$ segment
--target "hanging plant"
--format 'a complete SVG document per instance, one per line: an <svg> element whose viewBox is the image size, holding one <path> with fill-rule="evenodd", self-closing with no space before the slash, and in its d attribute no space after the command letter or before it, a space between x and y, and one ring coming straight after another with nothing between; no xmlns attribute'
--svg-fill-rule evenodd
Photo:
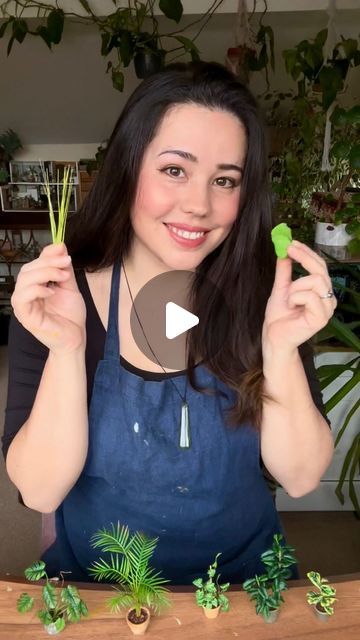
<svg viewBox="0 0 360 640"><path fill-rule="evenodd" d="M116 61L108 59L106 73L111 73L113 88L123 92L125 79L124 70L134 60L137 76L142 78L162 68L167 54L176 53L176 57L186 54L193 60L199 60L199 50L194 42L209 20L224 0L214 0L208 10L200 17L182 29L160 33L158 19L154 9L158 7L163 16L179 24L183 14L183 6L181 0L147 0L143 2L136 0L129 0L126 7L118 6L121 0L113 0L115 10L107 16L94 11L87 0L77 0L79 10L67 11L61 5L67 3L58 0L55 8L52 3L35 0L5 0L0 3L0 14L5 20L0 27L0 38L9 35L7 54L9 55L15 42L22 43L28 34L42 39L50 50L61 42L65 26L70 20L79 19L83 25L94 24L101 35L101 55L105 58L116 55ZM24 17L26 9L35 12L40 24L33 30L32 21ZM192 39L182 34L195 24L199 25L198 31ZM174 44L172 48L165 48L161 42L165 38Z"/></svg>
<svg viewBox="0 0 360 640"><path fill-rule="evenodd" d="M269 66L274 71L275 67L274 46L274 34L272 28L263 24L263 20L268 8L267 4L267 0L263 0L264 8L259 20L259 25L256 33L251 25L258 1L254 0L253 9L249 16L246 0L239 0L238 5L235 33L236 47L230 47L227 51L226 64L235 74L242 83L248 84L250 80L251 72L264 70L266 79L267 91L270 85L269 78Z"/></svg>

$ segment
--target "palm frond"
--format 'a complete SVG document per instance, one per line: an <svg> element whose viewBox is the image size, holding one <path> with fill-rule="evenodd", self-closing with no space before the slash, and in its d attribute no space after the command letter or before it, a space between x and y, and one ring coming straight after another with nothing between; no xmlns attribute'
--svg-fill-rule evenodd
<svg viewBox="0 0 360 640"><path fill-rule="evenodd" d="M123 554L127 555L128 551L132 544L132 540L129 541L129 536L130 534L128 526L122 524L122 527L118 521L116 527L112 522L110 531L104 528L91 536L91 545L95 548L99 547L106 551Z"/></svg>
<svg viewBox="0 0 360 640"><path fill-rule="evenodd" d="M122 593L119 593L113 597L108 600L107 603L112 612L120 613L121 608L130 608L134 603L134 597L130 592L126 591Z"/></svg>
<svg viewBox="0 0 360 640"><path fill-rule="evenodd" d="M134 568L134 580L136 584L140 584L147 570L149 561L155 550L158 540L158 538L149 538L142 533L136 532L133 537L131 546L128 553L131 563Z"/></svg>
<svg viewBox="0 0 360 640"><path fill-rule="evenodd" d="M111 559L110 563L102 558L100 560L93 562L92 566L88 570L90 574L94 576L94 578L99 580L104 579L119 583L123 583L127 578L127 574L122 572L122 563L117 555L115 557L111 555Z"/></svg>

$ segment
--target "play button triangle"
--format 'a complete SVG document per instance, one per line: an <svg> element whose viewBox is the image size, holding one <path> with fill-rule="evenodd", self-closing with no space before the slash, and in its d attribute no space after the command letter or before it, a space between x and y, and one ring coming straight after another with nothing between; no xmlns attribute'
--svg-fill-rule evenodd
<svg viewBox="0 0 360 640"><path fill-rule="evenodd" d="M182 307L173 302L168 302L166 305L166 338L173 339L197 325L199 322L199 318Z"/></svg>

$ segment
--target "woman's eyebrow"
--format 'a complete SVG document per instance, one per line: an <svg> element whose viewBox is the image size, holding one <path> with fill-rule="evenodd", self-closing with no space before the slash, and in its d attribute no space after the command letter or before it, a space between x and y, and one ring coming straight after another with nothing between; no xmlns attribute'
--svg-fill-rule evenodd
<svg viewBox="0 0 360 640"><path fill-rule="evenodd" d="M170 153L171 154L175 154L187 160L194 162L198 162L198 158L191 153L182 150L174 149L169 149L161 152L158 156ZM222 163L217 165L217 169L224 170L234 170L239 172L243 175L243 168L237 164L229 163Z"/></svg>

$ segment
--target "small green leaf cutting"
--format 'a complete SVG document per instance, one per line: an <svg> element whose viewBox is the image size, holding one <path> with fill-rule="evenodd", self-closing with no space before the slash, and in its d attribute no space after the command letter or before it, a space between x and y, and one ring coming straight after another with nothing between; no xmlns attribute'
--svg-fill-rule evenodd
<svg viewBox="0 0 360 640"><path fill-rule="evenodd" d="M275 248L275 252L278 258L282 258L283 259L287 257L287 247L291 244L292 240L292 235L291 228L285 223L280 223L273 228L271 234L271 238Z"/></svg>
<svg viewBox="0 0 360 640"><path fill-rule="evenodd" d="M62 182L60 185L59 172L57 178L57 192L58 214L58 226L56 223L51 195L51 189L49 175L48 171L44 167L43 163L41 163L44 183L44 187L48 202L52 239L53 243L60 243L64 242L66 222L72 193L73 181L73 166L66 166L64 169L64 173Z"/></svg>

